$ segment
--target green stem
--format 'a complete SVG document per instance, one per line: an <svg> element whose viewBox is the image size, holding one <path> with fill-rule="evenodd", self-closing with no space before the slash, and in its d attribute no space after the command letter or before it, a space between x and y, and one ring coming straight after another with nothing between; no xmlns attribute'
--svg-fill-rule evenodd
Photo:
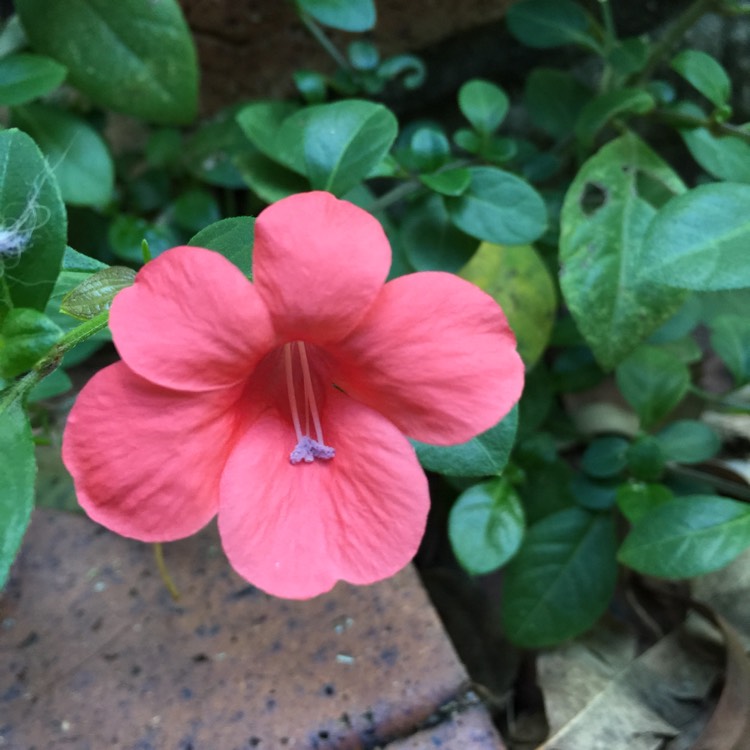
<svg viewBox="0 0 750 750"><path fill-rule="evenodd" d="M370 205L365 207L368 212L373 213L381 211L402 199L416 192L422 187L421 183L415 180L409 180L398 185L375 200Z"/></svg>
<svg viewBox="0 0 750 750"><path fill-rule="evenodd" d="M727 397L727 394L718 394L707 391L695 385L690 385L689 391L695 395L708 402L745 413L750 413L750 403L746 401L736 401Z"/></svg>
<svg viewBox="0 0 750 750"><path fill-rule="evenodd" d="M706 482L714 487L718 490L741 500L750 501L750 489L746 485L735 482L699 469L679 464L670 464L668 468L670 472L688 478Z"/></svg>
<svg viewBox="0 0 750 750"><path fill-rule="evenodd" d="M17 399L22 398L40 381L57 368L66 352L106 327L109 316L109 311L104 311L67 332L34 366L31 370L22 377L14 382L0 397L0 415Z"/></svg>
<svg viewBox="0 0 750 750"><path fill-rule="evenodd" d="M654 117L675 127L697 128L701 127L707 129L716 136L733 136L739 138L747 143L750 143L750 132L746 131L739 127L728 123L718 122L712 119L695 116L673 110L656 109L651 113Z"/></svg>
<svg viewBox="0 0 750 750"><path fill-rule="evenodd" d="M174 601L178 601L180 597L179 591L175 585L170 575L164 560L162 543L154 543L154 552L155 560L161 579Z"/></svg>
<svg viewBox="0 0 750 750"><path fill-rule="evenodd" d="M300 12L300 18L307 29L339 67L351 73L351 66L345 57L331 41L320 26L306 12Z"/></svg>
<svg viewBox="0 0 750 750"><path fill-rule="evenodd" d="M653 47L647 64L636 80L636 85L645 83L650 78L666 56L670 54L673 49L680 41L688 30L706 13L716 4L716 0L695 0L673 24L664 35Z"/></svg>

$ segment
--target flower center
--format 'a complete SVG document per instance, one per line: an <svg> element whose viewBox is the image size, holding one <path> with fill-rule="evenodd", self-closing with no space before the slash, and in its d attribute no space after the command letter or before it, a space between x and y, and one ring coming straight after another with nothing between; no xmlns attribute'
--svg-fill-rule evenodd
<svg viewBox="0 0 750 750"><path fill-rule="evenodd" d="M297 440L296 446L290 454L290 462L295 465L301 462L312 463L316 458L326 460L334 458L335 450L325 444L315 396L305 344L300 341L284 344L284 366L291 416ZM302 375L302 395L304 423L304 429L300 418L294 374L295 350L298 355L299 365ZM315 433L315 439L311 435L311 423Z"/></svg>

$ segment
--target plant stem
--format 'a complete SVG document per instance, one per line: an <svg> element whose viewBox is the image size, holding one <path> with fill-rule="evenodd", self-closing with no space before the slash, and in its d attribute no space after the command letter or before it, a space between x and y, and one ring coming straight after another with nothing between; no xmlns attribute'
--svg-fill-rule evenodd
<svg viewBox="0 0 750 750"><path fill-rule="evenodd" d="M724 394L715 394L700 388L692 384L689 388L690 392L706 401L745 413L750 413L750 402L744 401L736 401L729 398Z"/></svg>
<svg viewBox="0 0 750 750"><path fill-rule="evenodd" d="M636 80L636 84L642 84L648 80L664 59L680 41L687 31L707 12L716 4L716 0L695 0L673 24L664 35L653 47L647 64Z"/></svg>
<svg viewBox="0 0 750 750"><path fill-rule="evenodd" d="M180 597L180 594L171 577L165 563L163 553L163 547L161 543L154 543L154 554L157 567L161 578L170 595L174 601L178 601Z"/></svg>
<svg viewBox="0 0 750 750"><path fill-rule="evenodd" d="M680 464L671 464L667 467L672 473L711 484L716 489L741 500L750 501L750 487L698 469Z"/></svg>
<svg viewBox="0 0 750 750"><path fill-rule="evenodd" d="M103 311L94 317L85 321L69 331L35 364L33 368L22 377L14 382L0 397L0 415L17 399L22 398L40 381L57 368L66 352L106 327L109 316L109 311Z"/></svg>
<svg viewBox="0 0 750 750"><path fill-rule="evenodd" d="M718 122L710 118L703 118L673 110L658 109L650 113L655 117L676 127L698 128L701 127L707 129L716 136L733 136L739 138L747 143L750 143L750 132L746 131L739 127L728 123Z"/></svg>
<svg viewBox="0 0 750 750"><path fill-rule="evenodd" d="M323 30L308 13L300 12L300 18L307 29L339 67L346 71L351 72L351 66L345 57L331 41Z"/></svg>
<svg viewBox="0 0 750 750"><path fill-rule="evenodd" d="M368 206L366 206L366 210L371 213L375 213L384 209L404 198L418 191L423 186L417 180L409 180L396 186L375 200Z"/></svg>

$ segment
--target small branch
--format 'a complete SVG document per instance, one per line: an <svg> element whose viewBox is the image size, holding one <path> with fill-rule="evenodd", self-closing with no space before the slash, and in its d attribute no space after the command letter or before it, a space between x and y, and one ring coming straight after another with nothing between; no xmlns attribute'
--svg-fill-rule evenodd
<svg viewBox="0 0 750 750"><path fill-rule="evenodd" d="M163 553L163 547L161 543L156 543L153 545L154 551L155 561L161 578L167 590L174 601L178 601L180 597L180 594L171 577L165 563Z"/></svg>
<svg viewBox="0 0 750 750"><path fill-rule="evenodd" d="M410 180L400 184L373 201L370 205L365 207L368 212L373 213L381 211L402 199L416 192L422 187L421 183L414 180Z"/></svg>
<svg viewBox="0 0 750 750"><path fill-rule="evenodd" d="M656 109L650 114L662 121L670 124L675 127L698 128L706 128L714 135L718 137L727 136L731 136L736 137L750 144L750 133L742 128L728 123L719 122L713 119L695 116L674 110Z"/></svg>
<svg viewBox="0 0 750 750"><path fill-rule="evenodd" d="M339 67L348 72L352 72L352 69L348 61L344 56L332 42L320 26L314 20L310 15L304 12L300 11L300 18L307 29Z"/></svg>

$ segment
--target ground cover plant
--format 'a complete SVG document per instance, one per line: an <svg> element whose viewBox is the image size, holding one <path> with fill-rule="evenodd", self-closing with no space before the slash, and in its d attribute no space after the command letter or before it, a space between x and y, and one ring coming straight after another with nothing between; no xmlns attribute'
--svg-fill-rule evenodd
<svg viewBox="0 0 750 750"><path fill-rule="evenodd" d="M295 95L283 100L239 101L208 119L198 117L198 69L193 41L176 2L79 4L18 0L0 35L0 545L0 583L6 580L35 503L36 445L50 439L50 400L72 394L71 373L113 337L124 363L86 388L73 412L64 453L86 511L108 527L146 541L163 542L194 532L217 513L229 558L242 575L274 594L297 597L315 596L341 579L364 584L394 573L414 555L424 530L429 476L434 521L460 566L473 577L503 569L500 624L507 639L523 648L550 647L589 631L635 581L695 579L722 569L750 548L747 454L750 368L750 130L734 107L732 79L716 58L685 43L685 34L708 12L747 22L750 8L738 0L695 0L648 35L621 37L613 1L519 0L505 18L515 44L538 50L567 48L564 67L535 66L523 82L475 79L462 82L446 116L400 120L387 103L392 91L424 87L428 72L413 54L383 59L366 34L377 22L373 0L296 0L299 18L337 63L333 75L299 67ZM248 411L272 406L294 428L292 445L277 448L290 482L258 482L252 513L239 483L226 479L235 463L253 467L258 481L280 438L272 426L237 439L234 459L218 435L239 429L216 393L248 381ZM343 423L361 406L352 430L332 430L358 457L346 479L317 422L320 381L336 385L324 406ZM185 422L167 424L155 387L213 402L211 417L184 408ZM140 149L113 149L107 130L114 113L138 120L147 138ZM181 465L153 474L173 434L202 462L200 476ZM267 500L303 494L321 500L293 519ZM267 356L276 356L275 393L253 399ZM254 538L273 529L272 540L244 554L228 538ZM267 285L266 308L248 311L238 301ZM345 51L332 44L329 29L352 35ZM213 432L192 447L188 437L206 423ZM300 535L301 518L319 524L319 534ZM259 352L246 372L234 357ZM204 500L195 487L214 472ZM177 519L185 495L197 506ZM391 498L384 513L373 497Z"/></svg>

